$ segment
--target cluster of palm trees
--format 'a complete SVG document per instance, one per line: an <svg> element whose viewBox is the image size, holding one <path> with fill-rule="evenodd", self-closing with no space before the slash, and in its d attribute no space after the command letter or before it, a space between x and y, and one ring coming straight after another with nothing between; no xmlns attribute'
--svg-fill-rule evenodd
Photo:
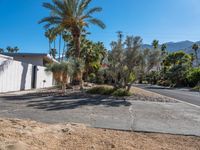
<svg viewBox="0 0 200 150"><path fill-rule="evenodd" d="M0 48L0 53L8 52L9 53L17 53L20 49L16 46L14 47L8 46L5 51L3 48Z"/></svg>
<svg viewBox="0 0 200 150"><path fill-rule="evenodd" d="M50 12L50 16L46 17L39 21L39 23L45 23L44 28L48 30L46 33L47 37L49 38L50 42L54 41L56 36L58 35L62 36L64 32L68 32L71 36L73 39L75 45L76 57L77 58L79 58L81 49L80 44L80 38L82 34L90 24L98 25L100 27L104 29L105 28L105 24L100 20L93 17L92 15L97 12L101 12L102 8L98 7L95 7L91 9L88 9L88 7L91 2L91 0L52 0L53 3L43 3L43 7L47 8Z"/></svg>
<svg viewBox="0 0 200 150"><path fill-rule="evenodd" d="M77 62L81 62L81 57L82 49L81 45L82 43L81 39L87 34L87 29L91 24L96 25L103 29L106 27L104 23L100 20L96 18L93 17L93 14L97 13L102 11L102 8L98 7L96 7L89 9L89 6L92 0L52 0L52 3L43 3L43 7L44 7L50 11L50 15L40 20L39 23L44 23L44 27L46 31L45 35L49 40L49 48L50 54L55 58L57 53L55 43L56 37L59 37L59 52L58 50L59 61L61 61L61 40L65 41L64 42L62 57L62 59L65 54L65 52L68 46L65 45L67 45L72 44L74 56L73 57L76 61ZM80 81L82 80L82 72L79 72L76 76L75 78ZM52 49L52 43L54 43L54 47Z"/></svg>

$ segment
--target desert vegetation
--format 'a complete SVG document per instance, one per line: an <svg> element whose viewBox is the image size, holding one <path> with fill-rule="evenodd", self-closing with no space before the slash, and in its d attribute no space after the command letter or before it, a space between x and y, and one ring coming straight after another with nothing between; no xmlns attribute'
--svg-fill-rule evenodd
<svg viewBox="0 0 200 150"><path fill-rule="evenodd" d="M158 40L153 40L152 44L152 48L143 48L142 38L140 36L124 35L122 31L117 32L118 39L116 41L112 41L110 45L110 50L107 50L102 42L95 42L88 39L88 34L92 34L88 30L88 26L92 24L100 27L104 29L107 26L100 20L93 17L94 13L102 12L102 8L96 7L89 9L90 0L60 1L55 0L50 3L43 3L43 6L50 11L49 15L38 22L44 24L45 34L49 41L49 52L52 57L57 58L60 64L54 64L48 67L47 71L52 71L57 82L62 85L63 92L69 79L74 85L78 84L82 90L83 88L84 82L90 82L98 84L108 84L113 86L113 89L120 92L125 91L126 95L129 93L131 87L134 82L143 83L155 84L174 87L181 86L188 86L193 87L198 86L194 89L198 89L199 81L199 73L200 75L198 56L199 45L195 44L192 46L193 54L187 54L181 50L176 52L170 53L167 50L167 45L165 44L160 45ZM104 93L106 88L102 88L100 93ZM56 41L58 41L58 50L56 47ZM64 46L60 45L63 40ZM108 89L108 93L113 94ZM94 91L100 91L95 88Z"/></svg>

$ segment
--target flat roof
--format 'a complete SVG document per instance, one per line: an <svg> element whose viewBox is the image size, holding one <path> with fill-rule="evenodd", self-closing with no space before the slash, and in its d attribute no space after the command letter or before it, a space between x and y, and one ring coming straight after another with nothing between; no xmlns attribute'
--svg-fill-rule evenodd
<svg viewBox="0 0 200 150"><path fill-rule="evenodd" d="M41 56L44 57L49 55L45 53L2 53L2 55L13 56Z"/></svg>
<svg viewBox="0 0 200 150"><path fill-rule="evenodd" d="M8 56L13 57L18 56L22 56L37 57L43 57L49 60L50 61L52 61L58 63L58 61L53 58L53 57L46 53L0 53L5 56L5 55Z"/></svg>

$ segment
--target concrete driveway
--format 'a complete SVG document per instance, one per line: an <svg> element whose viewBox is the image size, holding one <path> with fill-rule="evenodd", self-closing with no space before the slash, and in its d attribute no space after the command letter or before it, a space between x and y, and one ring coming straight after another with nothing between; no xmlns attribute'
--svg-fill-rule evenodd
<svg viewBox="0 0 200 150"><path fill-rule="evenodd" d="M127 130L168 133L174 134L195 135L200 136L200 109L183 103L173 103L153 102L149 102L130 100L127 101L114 99L108 97L100 96L89 96L82 93L70 94L64 97L54 96L40 95L33 93L28 94L24 93L20 94L13 93L5 95L0 95L0 117L18 118L25 119L30 119L47 123L63 123L67 122L84 123L94 127Z"/></svg>

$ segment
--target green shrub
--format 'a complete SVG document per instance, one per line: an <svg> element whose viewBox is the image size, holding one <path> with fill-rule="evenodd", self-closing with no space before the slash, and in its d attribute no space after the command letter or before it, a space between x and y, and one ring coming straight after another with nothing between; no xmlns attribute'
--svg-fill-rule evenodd
<svg viewBox="0 0 200 150"><path fill-rule="evenodd" d="M114 88L106 87L95 87L90 89L86 92L88 93L93 94L109 95L110 95L114 92Z"/></svg>
<svg viewBox="0 0 200 150"><path fill-rule="evenodd" d="M117 89L109 87L105 87L101 86L103 87L95 87L88 90L87 93L92 94L108 95L116 96L117 97L130 96L131 94L131 93L124 89Z"/></svg>
<svg viewBox="0 0 200 150"><path fill-rule="evenodd" d="M172 83L168 80L159 80L157 83L158 85L163 86L170 86L171 84Z"/></svg>
<svg viewBox="0 0 200 150"><path fill-rule="evenodd" d="M130 96L131 94L131 93L124 89L120 89L122 88L115 90L112 94L112 95L117 97Z"/></svg>
<svg viewBox="0 0 200 150"><path fill-rule="evenodd" d="M195 87L192 89L195 91L200 91L200 85Z"/></svg>
<svg viewBox="0 0 200 150"><path fill-rule="evenodd" d="M200 81L200 68L192 68L194 69L190 69L187 74L187 79L189 83L189 85L193 87L197 85Z"/></svg>

